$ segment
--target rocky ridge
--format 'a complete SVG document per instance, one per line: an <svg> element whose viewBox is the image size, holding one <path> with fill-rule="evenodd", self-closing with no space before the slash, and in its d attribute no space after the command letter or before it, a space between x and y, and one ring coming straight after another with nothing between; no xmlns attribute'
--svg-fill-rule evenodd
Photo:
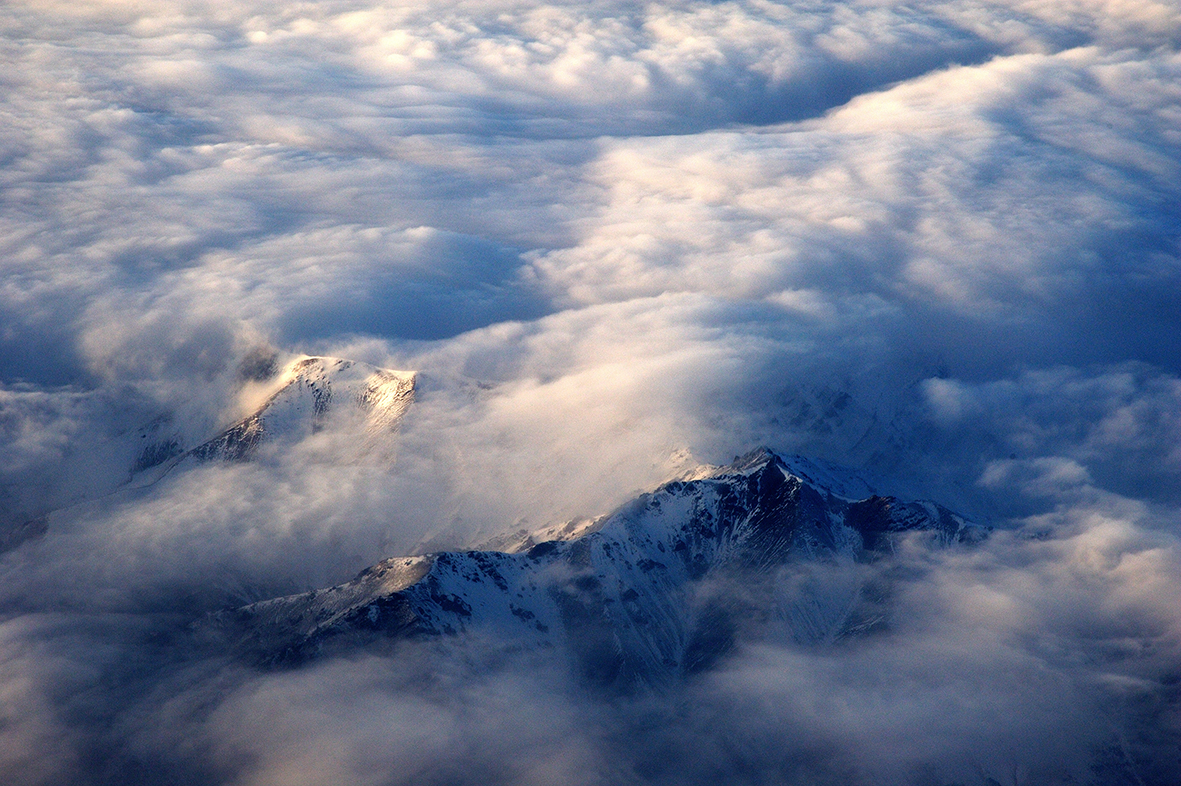
<svg viewBox="0 0 1181 786"><path fill-rule="evenodd" d="M588 679L609 684L657 683L709 667L750 630L775 628L802 642L834 641L880 624L872 589L857 581L799 582L801 566L825 564L839 577L890 552L903 537L921 537L935 548L977 540L985 531L939 505L879 495L855 472L761 448L724 467L708 467L643 495L608 516L549 529L541 539L516 537L506 550L457 551L386 559L341 586L255 603L223 614L219 622L236 630L243 651L268 664L292 664L328 654L411 639L451 640L474 636L522 650L566 649Z"/></svg>
<svg viewBox="0 0 1181 786"><path fill-rule="evenodd" d="M360 451L372 446L395 428L413 402L416 376L411 372L383 369L344 359L327 357L302 357L264 380L271 391L251 413L195 447L186 450L179 438L164 431L156 423L142 430L141 437L146 443L132 466L132 475L157 475L186 460L205 461L239 461L251 458L265 442L276 442L291 445L332 425L341 425L357 438L355 445Z"/></svg>

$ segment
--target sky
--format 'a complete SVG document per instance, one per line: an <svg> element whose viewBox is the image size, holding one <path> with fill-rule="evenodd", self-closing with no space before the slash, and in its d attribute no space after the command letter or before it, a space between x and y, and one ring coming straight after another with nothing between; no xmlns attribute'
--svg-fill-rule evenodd
<svg viewBox="0 0 1181 786"><path fill-rule="evenodd" d="M1181 7L1151 0L969 0L818 2L214 2L10 2L0 8L0 594L0 780L11 783L692 783L1055 784L1094 776L1080 748L1137 763L1128 783L1173 783L1181 704L1181 177ZM546 670L441 673L416 655L346 659L277 675L175 651L164 634L216 608L337 583L388 555L473 544L501 532L603 513L697 463L722 464L760 444L857 467L903 495L932 498L996 529L974 552L899 556L896 630L864 645L824 653L760 644L678 695L622 704L586 696ZM132 490L116 447L133 430L165 421L193 445L249 413L243 363L305 355L337 356L419 375L415 402L386 449L358 458L346 433L321 435L250 464L202 466Z"/></svg>

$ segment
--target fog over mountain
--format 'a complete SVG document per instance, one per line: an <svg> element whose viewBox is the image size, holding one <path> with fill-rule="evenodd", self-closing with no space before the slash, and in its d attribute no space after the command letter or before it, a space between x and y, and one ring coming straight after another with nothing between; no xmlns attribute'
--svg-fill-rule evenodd
<svg viewBox="0 0 1181 786"><path fill-rule="evenodd" d="M4 784L856 784L875 785L1175 784L1181 780L1181 7L1152 0L920 0L916 2L370 2L15 0L0 7L0 776ZM700 482L760 446L832 471L812 479L824 499L929 500L989 535L937 545L913 532L868 555L825 551L775 564L776 610L845 592L877 622L824 637L736 633L706 666L638 685L594 684L563 653L520 648L497 632L382 639L280 664L252 656L216 622L275 599L343 586L385 559L471 550L520 553L552 539L568 545L668 481ZM744 582L688 571L687 608L769 609Z"/></svg>

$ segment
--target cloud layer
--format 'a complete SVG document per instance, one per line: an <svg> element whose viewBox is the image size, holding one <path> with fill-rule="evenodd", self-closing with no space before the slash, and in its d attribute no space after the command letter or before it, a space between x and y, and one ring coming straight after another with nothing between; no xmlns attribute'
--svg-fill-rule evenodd
<svg viewBox="0 0 1181 786"><path fill-rule="evenodd" d="M1163 753L1176 742L1178 516L1181 446L1181 12L1171 3L1136 0L863 2L443 3L94 2L6 4L0 15L0 503L0 780L17 783L166 783L633 782L979 783L1097 777L1064 741L1108 750L1107 782L1169 782L1179 765ZM333 583L387 555L605 511L697 461L723 462L760 442L864 468L905 494L935 497L1002 530L973 554L902 555L895 574L896 622L887 636L826 653L763 641L677 697L622 705L582 695L559 674L528 675L511 666L441 675L414 660L364 656L289 674L263 674L169 648L191 620L222 605ZM416 402L387 451L333 462L333 433L250 465L201 466L130 491L127 435L164 427L193 446L246 414L242 362L272 353L336 355L420 373Z"/></svg>

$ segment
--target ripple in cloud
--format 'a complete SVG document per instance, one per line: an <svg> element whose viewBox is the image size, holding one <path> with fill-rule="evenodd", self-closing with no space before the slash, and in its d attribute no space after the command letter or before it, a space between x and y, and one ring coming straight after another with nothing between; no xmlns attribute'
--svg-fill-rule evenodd
<svg viewBox="0 0 1181 786"><path fill-rule="evenodd" d="M1181 470L1181 10L1153 0L847 2L369 2L88 2L12 2L0 9L0 782L19 784L517 783L1174 784L1179 778L1178 536ZM881 495L938 502L991 532L982 541L941 548L907 537L870 559L791 561L755 586L694 574L678 613L707 628L721 607L751 615L710 667L642 690L589 685L570 661L482 633L451 642L393 640L288 666L261 667L207 623L230 609L341 585L385 559L593 535L598 516L650 503L662 482L706 477L759 445L850 471ZM783 608L831 608L851 591L866 625L820 643L766 633ZM630 578L589 576L574 544L545 580L626 605ZM396 393L396 415L383 419L377 380Z"/></svg>

